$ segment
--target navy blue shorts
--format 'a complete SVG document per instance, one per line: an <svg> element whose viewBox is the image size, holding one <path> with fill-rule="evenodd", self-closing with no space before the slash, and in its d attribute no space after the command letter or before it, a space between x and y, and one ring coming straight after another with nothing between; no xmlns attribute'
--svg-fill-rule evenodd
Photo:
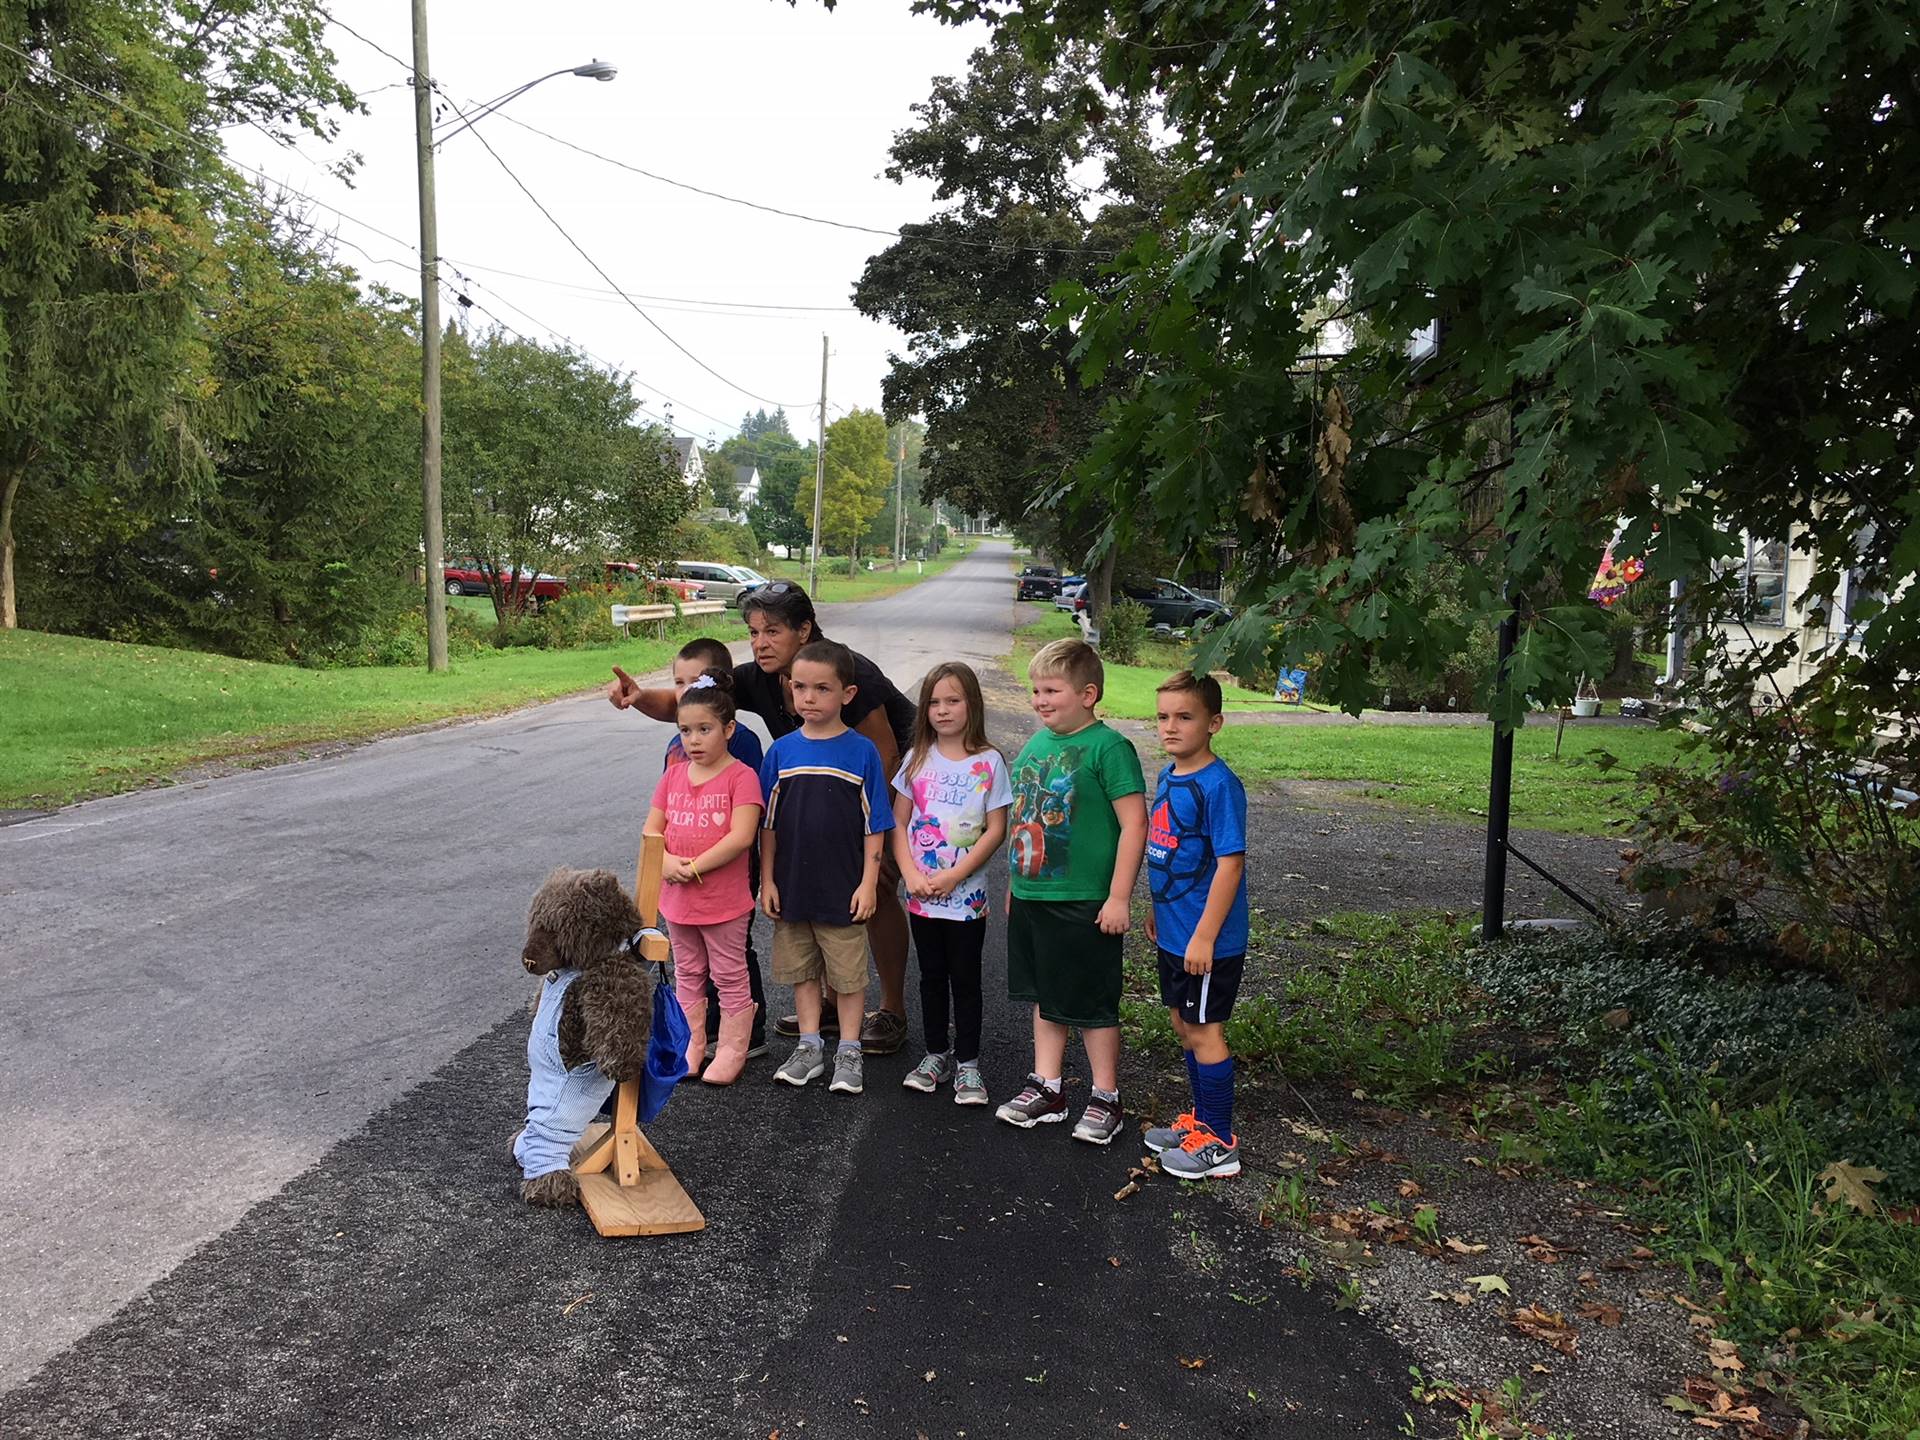
<svg viewBox="0 0 1920 1440"><path fill-rule="evenodd" d="M1158 952L1160 992L1163 1004L1170 1010L1178 1010L1184 1022L1191 1025L1222 1023L1231 1014L1244 971L1245 955L1213 958L1211 972L1195 976L1185 971L1185 957L1162 948Z"/></svg>

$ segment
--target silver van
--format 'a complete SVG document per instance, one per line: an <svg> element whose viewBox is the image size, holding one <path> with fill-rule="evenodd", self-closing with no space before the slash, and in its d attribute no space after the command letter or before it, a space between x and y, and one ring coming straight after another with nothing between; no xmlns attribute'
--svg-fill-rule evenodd
<svg viewBox="0 0 1920 1440"><path fill-rule="evenodd" d="M696 581L704 585L708 598L721 600L729 606L738 609L743 595L768 583L768 579L749 567L724 563L680 560L667 567L667 573L680 578Z"/></svg>

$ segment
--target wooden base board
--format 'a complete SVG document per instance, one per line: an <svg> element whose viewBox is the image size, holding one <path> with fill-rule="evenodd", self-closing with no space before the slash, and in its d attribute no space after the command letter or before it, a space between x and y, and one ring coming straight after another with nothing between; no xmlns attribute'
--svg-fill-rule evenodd
<svg viewBox="0 0 1920 1440"><path fill-rule="evenodd" d="M622 1236L685 1233L703 1229L706 1223L703 1215L651 1146L643 1146L637 1184L622 1186L605 1167L577 1174L583 1204L596 1230L604 1236ZM588 1154L608 1127L598 1123L585 1133L575 1153Z"/></svg>

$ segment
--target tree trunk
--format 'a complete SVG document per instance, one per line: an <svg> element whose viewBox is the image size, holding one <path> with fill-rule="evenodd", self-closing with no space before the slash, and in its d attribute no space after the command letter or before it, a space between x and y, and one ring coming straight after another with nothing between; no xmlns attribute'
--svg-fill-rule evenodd
<svg viewBox="0 0 1920 1440"><path fill-rule="evenodd" d="M1113 578L1117 561L1117 547L1109 546L1087 583L1088 612L1089 622L1096 632L1103 628L1106 614L1110 604Z"/></svg>
<svg viewBox="0 0 1920 1440"><path fill-rule="evenodd" d="M4 486L0 488L0 629L12 630L17 628L17 594L15 578L15 544L13 530L15 502L25 471L24 463L5 471Z"/></svg>

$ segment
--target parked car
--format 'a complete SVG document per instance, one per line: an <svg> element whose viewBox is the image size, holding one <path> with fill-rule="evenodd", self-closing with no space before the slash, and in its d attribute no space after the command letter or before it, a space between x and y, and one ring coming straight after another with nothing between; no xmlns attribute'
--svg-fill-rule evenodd
<svg viewBox="0 0 1920 1440"><path fill-rule="evenodd" d="M1022 568L1017 581L1017 600L1052 599L1058 594L1061 582L1058 570L1052 567L1032 565Z"/></svg>
<svg viewBox="0 0 1920 1440"><path fill-rule="evenodd" d="M1231 618L1231 610L1219 602L1199 595L1185 586L1161 576L1149 582L1124 584L1121 588L1126 597L1143 605L1148 610L1148 624L1154 628L1203 630Z"/></svg>
<svg viewBox="0 0 1920 1440"><path fill-rule="evenodd" d="M609 582L626 583L643 582L648 586L649 592L661 601L676 600L683 603L708 599L707 587L700 581L677 575L660 575L650 574L636 562L609 561L604 564Z"/></svg>
<svg viewBox="0 0 1920 1440"><path fill-rule="evenodd" d="M522 567L515 571L507 587L509 601L522 600L529 595L536 604L542 604L567 590L567 582L560 577L542 572L534 572ZM474 557L463 557L445 564L443 568L444 589L448 595L485 595L490 593L487 577ZM494 568L496 574L506 574L507 567L497 564Z"/></svg>
<svg viewBox="0 0 1920 1440"><path fill-rule="evenodd" d="M1060 590L1055 599L1055 608L1071 613L1084 607L1082 600L1087 582L1085 578L1080 576L1063 577Z"/></svg>
<svg viewBox="0 0 1920 1440"><path fill-rule="evenodd" d="M724 563L681 560L669 567L670 573L703 584L707 595L737 609L743 596L768 583L768 579L748 567Z"/></svg>

